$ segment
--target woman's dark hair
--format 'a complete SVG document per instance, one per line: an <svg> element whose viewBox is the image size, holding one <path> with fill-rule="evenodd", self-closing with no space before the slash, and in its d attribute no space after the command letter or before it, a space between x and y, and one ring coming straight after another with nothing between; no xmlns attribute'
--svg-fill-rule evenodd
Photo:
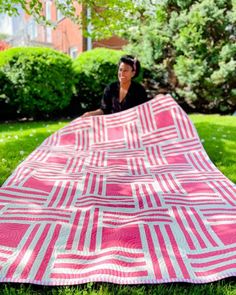
<svg viewBox="0 0 236 295"><path fill-rule="evenodd" d="M119 61L118 66L119 67L122 62L131 66L133 70L134 72L135 70L135 75L132 77L135 78L139 75L141 67L140 63L138 59L131 55L125 55L121 57Z"/></svg>

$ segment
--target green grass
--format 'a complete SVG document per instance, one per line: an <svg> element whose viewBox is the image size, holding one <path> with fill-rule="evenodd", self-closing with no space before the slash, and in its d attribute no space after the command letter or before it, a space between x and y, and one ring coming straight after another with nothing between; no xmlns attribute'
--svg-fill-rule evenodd
<svg viewBox="0 0 236 295"><path fill-rule="evenodd" d="M42 143L44 139L54 132L68 123L68 121L64 121L60 122L28 122L16 123L0 124L0 185L2 185L3 181L13 172L17 165L27 157L38 145Z"/></svg>
<svg viewBox="0 0 236 295"><path fill-rule="evenodd" d="M232 181L236 184L236 117L232 116L208 115L191 115L190 117L195 126L202 141L202 143L208 155L217 168Z"/></svg>
<svg viewBox="0 0 236 295"><path fill-rule="evenodd" d="M18 164L40 144L46 138L51 134L68 123L68 121L64 121L60 122L28 122L20 123L0 124L0 185L11 174ZM191 115L190 117L196 127L204 147L213 163L230 179L236 184L236 117L229 116L209 115Z"/></svg>
<svg viewBox="0 0 236 295"><path fill-rule="evenodd" d="M0 295L57 295L134 295L168 295L166 294L183 295L187 294L196 295L236 295L236 281L233 277L216 282L198 285L183 283L174 283L155 285L143 285L127 286L104 283L91 283L75 286L67 286L55 287L20 284L4 283L0 285ZM52 133L67 124L67 120L60 122L30 122L20 123L0 124L0 185L9 176L20 162L29 154L46 138ZM236 184L236 117L213 115L191 115L190 117L196 127L204 147L210 158L219 170Z"/></svg>
<svg viewBox="0 0 236 295"><path fill-rule="evenodd" d="M199 285L176 283L169 284L151 285L127 285L119 285L104 283L89 283L84 285L72 286L50 287L44 286L40 286L21 284L3 284L1 289L0 285L0 294L3 295L173 295L236 295L236 283L231 280L227 280L215 283L203 284Z"/></svg>

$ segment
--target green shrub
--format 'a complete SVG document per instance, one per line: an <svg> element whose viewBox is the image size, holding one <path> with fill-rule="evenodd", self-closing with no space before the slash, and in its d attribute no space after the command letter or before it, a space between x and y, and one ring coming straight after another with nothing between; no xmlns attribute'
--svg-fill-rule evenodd
<svg viewBox="0 0 236 295"><path fill-rule="evenodd" d="M0 70L0 120L6 120L11 119L11 120L16 118L17 114L16 110L14 107L9 104L9 99L6 95L6 93L10 94L11 92L13 95L13 87L10 80L7 78L5 73Z"/></svg>
<svg viewBox="0 0 236 295"><path fill-rule="evenodd" d="M137 55L145 66L150 70L148 80L154 80L155 84L159 87L163 84L179 101L183 101L195 111L202 112L214 112L227 113L234 112L236 107L236 40L235 35L236 9L236 2L231 0L186 0L173 0L169 1L161 1L155 6L148 6L153 13L144 12L145 18L137 18L136 30L126 30L125 35L130 44L125 49Z"/></svg>
<svg viewBox="0 0 236 295"><path fill-rule="evenodd" d="M74 68L76 75L76 86L77 98L81 103L83 107L90 110L99 107L99 106L104 89L106 85L117 79L117 65L120 57L125 53L121 51L102 48L97 48L83 53L78 56L78 57L74 62Z"/></svg>
<svg viewBox="0 0 236 295"><path fill-rule="evenodd" d="M74 77L71 58L64 54L48 48L39 48L35 47L29 48L14 48L6 50L0 53L0 70L3 74L0 76L0 85L2 92L2 96L9 100L9 104L15 107L20 115L24 115L36 117L41 117L47 115L53 114L69 105L73 93ZM8 81L6 87L1 87L2 84L1 79L4 79Z"/></svg>
<svg viewBox="0 0 236 295"><path fill-rule="evenodd" d="M0 100L6 99L6 93L10 93L8 92L12 89L10 80L7 77L5 72L4 74L4 72L0 70Z"/></svg>

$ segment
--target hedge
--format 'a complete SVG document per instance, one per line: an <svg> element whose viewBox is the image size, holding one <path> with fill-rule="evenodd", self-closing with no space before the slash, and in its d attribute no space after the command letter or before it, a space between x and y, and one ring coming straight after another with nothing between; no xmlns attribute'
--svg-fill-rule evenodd
<svg viewBox="0 0 236 295"><path fill-rule="evenodd" d="M9 105L15 108L20 116L24 115L32 117L45 117L53 114L69 105L73 93L74 79L74 72L72 66L72 61L70 57L53 49L33 47L20 47L18 48L13 48L0 52L0 97L9 103Z"/></svg>
<svg viewBox="0 0 236 295"><path fill-rule="evenodd" d="M124 53L123 51L103 48L96 48L82 53L74 60L73 67L75 72L76 78L76 86L77 98L81 103L83 108L89 110L95 109L99 106L100 102L105 86L113 81L117 80L117 65L120 58Z"/></svg>

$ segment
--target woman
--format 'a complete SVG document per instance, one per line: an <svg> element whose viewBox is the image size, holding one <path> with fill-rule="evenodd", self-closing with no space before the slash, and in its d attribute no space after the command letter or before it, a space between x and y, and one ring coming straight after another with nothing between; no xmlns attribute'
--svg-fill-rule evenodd
<svg viewBox="0 0 236 295"><path fill-rule="evenodd" d="M82 115L82 117L86 117L98 115L109 114L119 112L131 108L147 101L147 95L145 90L143 86L136 82L132 80L134 78L138 76L140 71L140 63L137 59L130 55L122 56L118 64L118 81L112 83L105 88L100 108L94 111L87 112Z"/></svg>

